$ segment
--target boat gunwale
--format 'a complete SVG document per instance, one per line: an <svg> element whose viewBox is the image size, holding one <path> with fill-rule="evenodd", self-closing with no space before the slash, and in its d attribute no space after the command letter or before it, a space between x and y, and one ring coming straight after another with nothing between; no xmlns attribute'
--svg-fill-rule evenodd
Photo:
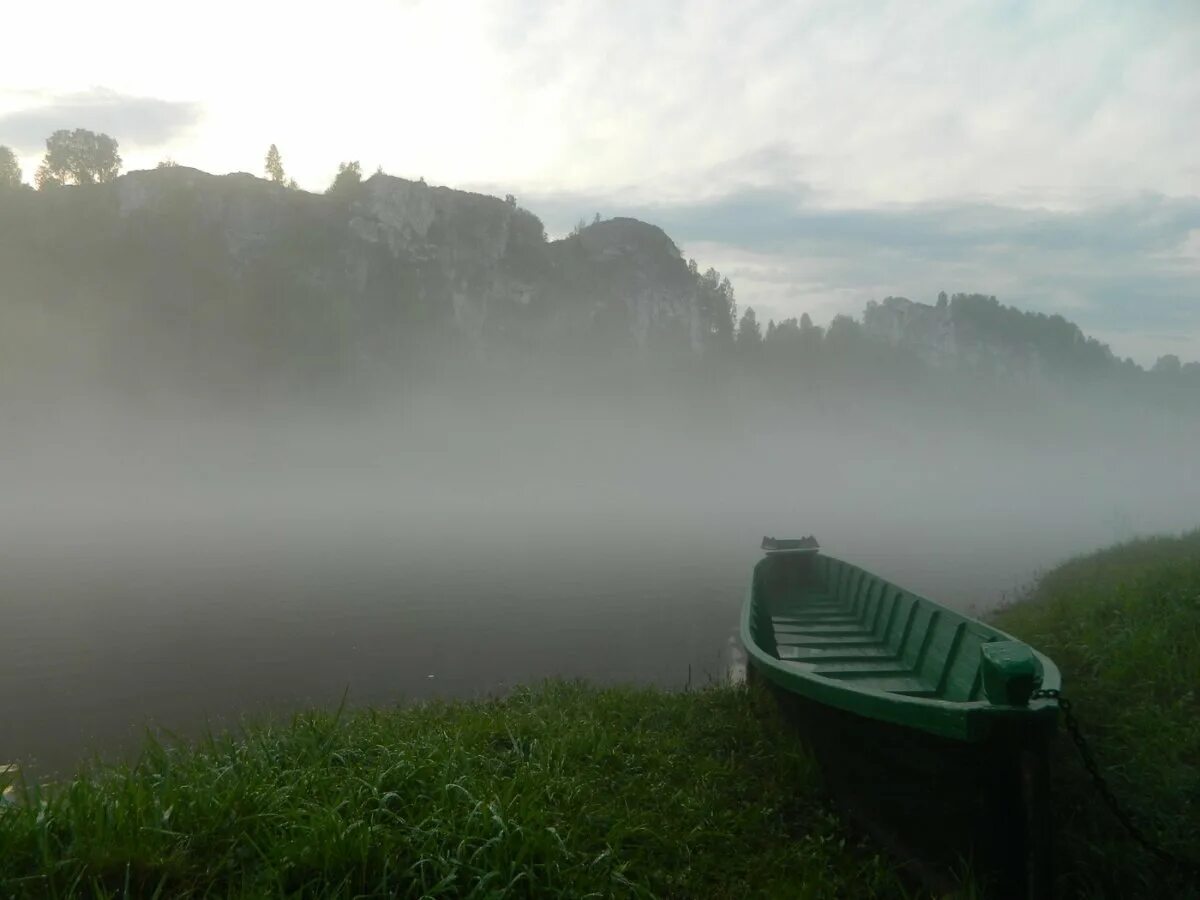
<svg viewBox="0 0 1200 900"><path fill-rule="evenodd" d="M965 741L984 740L1000 722L1018 720L1057 719L1057 704L1052 698L1035 699L1023 706L999 705L985 699L949 700L892 692L826 676L797 667L763 649L750 635L755 601L755 575L766 557L795 551L770 551L755 565L742 610L740 625L740 638L750 663L769 680L781 688L814 701L874 720ZM999 628L906 589L842 559L821 553L825 559L870 575L913 598L916 606L923 603L935 611L944 611L1001 639L1029 645ZM1061 689L1061 673L1054 662L1035 648L1029 647L1043 668L1040 689ZM816 548L799 552L818 553ZM918 710L922 715L912 716Z"/></svg>

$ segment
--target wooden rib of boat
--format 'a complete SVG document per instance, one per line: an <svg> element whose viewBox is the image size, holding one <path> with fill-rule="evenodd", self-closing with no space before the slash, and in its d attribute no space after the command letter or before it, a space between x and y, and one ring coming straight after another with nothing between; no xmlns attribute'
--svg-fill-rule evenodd
<svg viewBox="0 0 1200 900"><path fill-rule="evenodd" d="M1050 847L1047 754L1057 717L1057 702L1035 696L1035 691L1060 688L1060 672L1049 658L998 629L901 588L857 566L823 554L815 539L783 540L763 538L764 558L756 565L740 625L750 676L766 681L816 753L833 796L853 818L901 855L934 886L946 883L948 872L966 865L1001 897L1041 897L1050 891Z"/></svg>

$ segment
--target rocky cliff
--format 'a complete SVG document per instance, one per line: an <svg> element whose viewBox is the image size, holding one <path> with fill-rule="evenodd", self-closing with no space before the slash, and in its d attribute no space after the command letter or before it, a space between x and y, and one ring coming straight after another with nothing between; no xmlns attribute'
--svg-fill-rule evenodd
<svg viewBox="0 0 1200 900"><path fill-rule="evenodd" d="M30 304L91 316L102 339L114 348L125 348L124 334L136 331L151 354L190 361L209 374L225 369L273 371L283 366L323 371L347 365L389 365L436 342L475 349L555 343L627 348L645 353L663 342L702 353L732 310L716 308L704 281L660 228L628 218L598 222L563 240L548 241L539 218L508 200L378 174L335 197L287 189L246 174L214 176L184 166L129 173L108 185L14 194L0 202L0 299L8 309Z"/></svg>
<svg viewBox="0 0 1200 900"><path fill-rule="evenodd" d="M949 298L942 294L935 306L891 296L879 303L868 303L862 323L868 336L911 350L932 366L1031 381L1043 381L1063 376L1082 377L1115 370L1121 366L1106 345L1084 335L1078 327L1059 316L1025 312L999 304L995 297L973 294L957 294Z"/></svg>

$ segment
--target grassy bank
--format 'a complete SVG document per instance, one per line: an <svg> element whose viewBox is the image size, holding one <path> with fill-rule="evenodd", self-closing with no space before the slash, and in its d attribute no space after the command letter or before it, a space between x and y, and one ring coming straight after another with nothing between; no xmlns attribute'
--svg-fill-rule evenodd
<svg viewBox="0 0 1200 900"><path fill-rule="evenodd" d="M26 792L17 806L0 809L0 897L358 897L389 896L472 897L901 897L906 893L891 864L852 840L827 809L812 760L786 730L769 699L756 689L720 687L688 694L552 683L495 701L425 705L401 710L304 715L285 725L260 725L187 748L150 743L135 766L96 766L69 782ZM1133 542L1069 562L1043 577L1025 600L997 614L997 623L1048 652L1063 669L1066 689L1106 776L1149 834L1174 853L1200 859L1200 531L1185 536ZM1200 897L1200 890L1131 842L1100 802L1064 733L1055 754L1061 897Z"/></svg>
<svg viewBox="0 0 1200 900"><path fill-rule="evenodd" d="M1138 540L1068 562L1043 577L1025 600L995 616L998 625L1046 651L1062 668L1066 693L1114 793L1136 812L1138 822L1151 838L1173 853L1200 860L1200 530L1180 537ZM1057 821L1061 851L1058 863L1062 896L1100 898L1200 896L1200 888L1180 872L1162 864L1129 839L1099 799L1065 734L1056 749Z"/></svg>
<svg viewBox="0 0 1200 900"><path fill-rule="evenodd" d="M101 768L0 813L0 895L29 896L398 896L465 897L513 896L840 897L897 896L902 888L885 863L849 842L823 804L811 758L785 738L769 701L744 688L717 688L689 694L551 684L490 703L431 705L397 711L303 716L287 726L250 728L240 739L217 738L189 750L151 745L133 768Z"/></svg>

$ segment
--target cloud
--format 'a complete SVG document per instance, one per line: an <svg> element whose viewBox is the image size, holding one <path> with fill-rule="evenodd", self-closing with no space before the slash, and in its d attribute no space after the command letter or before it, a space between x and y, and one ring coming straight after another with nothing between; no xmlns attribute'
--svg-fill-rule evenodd
<svg viewBox="0 0 1200 900"><path fill-rule="evenodd" d="M659 196L707 195L772 167L813 186L842 205L986 198L1037 205L1056 194L1071 202L1081 195L1144 188L1171 195L1195 192L1190 129L1200 98L1200 71L1194 64L1200 21L1192 5L1115 5L1105 13L1083 14L1075 0L1016 5L995 0L971 4L850 1L832 4L748 0L735 4L712 0L644 6L582 1L550 7L530 1L507 7L495 34L512 62L499 76L520 99L511 109L521 133L544 133L557 150L549 165L517 177L559 189L606 188L637 181ZM761 151L764 147L784 151L782 162ZM720 159L742 162L719 172Z"/></svg>
<svg viewBox="0 0 1200 900"><path fill-rule="evenodd" d="M124 95L104 88L96 88L88 91L68 94L39 95L43 102L0 116L0 143L12 146L18 153L29 154L43 150L45 140L54 130L82 128L108 133L124 146L149 147L166 144L198 123L204 110L200 104Z"/></svg>

